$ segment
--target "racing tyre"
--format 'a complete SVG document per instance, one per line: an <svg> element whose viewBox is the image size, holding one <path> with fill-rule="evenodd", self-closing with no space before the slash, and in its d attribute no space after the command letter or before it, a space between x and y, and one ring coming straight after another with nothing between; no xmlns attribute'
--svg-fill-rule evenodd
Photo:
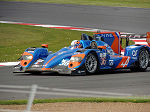
<svg viewBox="0 0 150 112"><path fill-rule="evenodd" d="M86 58L85 63L85 67L87 74L92 74L96 72L97 72L98 64L97 58L95 54L94 56L94 53L89 53Z"/></svg>
<svg viewBox="0 0 150 112"><path fill-rule="evenodd" d="M131 71L145 71L147 68L149 64L149 54L147 50L143 48L143 49L140 50L138 61L135 66L135 67L130 68Z"/></svg>

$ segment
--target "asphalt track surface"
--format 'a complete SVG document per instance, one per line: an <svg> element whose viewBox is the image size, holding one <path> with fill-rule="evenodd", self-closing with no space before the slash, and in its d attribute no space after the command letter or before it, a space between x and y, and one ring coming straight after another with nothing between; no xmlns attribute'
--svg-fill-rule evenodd
<svg viewBox="0 0 150 112"><path fill-rule="evenodd" d="M4 66L0 68L0 85L14 85L25 86L29 86L33 84L38 84L39 86L51 88L63 89L72 90L91 91L95 91L100 92L102 97L105 96L112 96L116 93L117 95L114 95L120 97L118 94L129 94L133 96L146 96L150 95L150 68L145 72L132 72L131 74L130 70L125 70L110 71L100 72L99 74L83 76L77 76L61 75L54 73L32 74L24 73L20 73L18 74L12 73L12 67L8 67ZM25 99L29 98L27 93L24 94L18 93L4 92L0 92L0 99L6 100L13 99ZM66 97L70 97L72 96L64 95L66 96L61 95L57 95L53 94L54 95L36 95L36 98L49 98ZM57 91L58 93L60 92L61 93L63 91ZM2 89L4 88L0 88L0 90Z"/></svg>
<svg viewBox="0 0 150 112"><path fill-rule="evenodd" d="M32 23L46 24L63 25L67 25L85 27L98 28L110 30L114 30L128 32L137 32L144 33L150 30L150 9L130 8L109 7L91 6L64 5L54 4L30 3L8 2L0 2L0 20L21 22ZM150 95L150 68L145 72L131 72L128 70L106 71L98 74L85 76L74 76L54 74L45 73L41 75L36 73L35 75L20 73L22 74L12 74L12 67L6 67L2 66L4 67L0 67L0 85L23 85L21 86L28 85L37 84L44 87L63 89L70 89L88 91L97 91L106 93L106 94L101 94L102 96L106 96L107 93L113 94L113 93L124 94L129 94L137 96ZM28 97L27 93L24 94L7 92L0 92L0 99L8 100L9 99L27 99ZM55 95L36 95L36 98L43 98L64 97L70 97L68 96L59 96Z"/></svg>
<svg viewBox="0 0 150 112"><path fill-rule="evenodd" d="M1 0L0 5L0 20L21 22L34 23L44 24L61 25L65 25L70 26L68 25L80 27L98 28L102 29L119 31L128 32L142 33L149 32L150 30L150 9L134 8L109 7L99 6L93 6L73 5L68 5L54 4L34 3L29 3L9 2L2 2Z"/></svg>

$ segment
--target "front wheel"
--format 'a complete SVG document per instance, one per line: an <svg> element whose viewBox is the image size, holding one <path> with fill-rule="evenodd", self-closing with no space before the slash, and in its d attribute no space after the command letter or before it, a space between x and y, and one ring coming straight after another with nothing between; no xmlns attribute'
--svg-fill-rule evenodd
<svg viewBox="0 0 150 112"><path fill-rule="evenodd" d="M89 53L86 58L85 64L85 68L87 73L92 74L96 72L97 71L98 63L96 55L92 54L94 53Z"/></svg>
<svg viewBox="0 0 150 112"><path fill-rule="evenodd" d="M140 51L138 60L137 65L134 65L136 66L129 69L132 71L145 71L147 68L149 64L149 54L147 50L145 49L141 49Z"/></svg>

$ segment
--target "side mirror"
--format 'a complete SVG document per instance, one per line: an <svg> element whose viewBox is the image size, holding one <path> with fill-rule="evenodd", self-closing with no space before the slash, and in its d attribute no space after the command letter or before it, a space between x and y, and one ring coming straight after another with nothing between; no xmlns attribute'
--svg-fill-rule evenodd
<svg viewBox="0 0 150 112"><path fill-rule="evenodd" d="M48 44L42 44L41 47L44 48L48 48Z"/></svg>

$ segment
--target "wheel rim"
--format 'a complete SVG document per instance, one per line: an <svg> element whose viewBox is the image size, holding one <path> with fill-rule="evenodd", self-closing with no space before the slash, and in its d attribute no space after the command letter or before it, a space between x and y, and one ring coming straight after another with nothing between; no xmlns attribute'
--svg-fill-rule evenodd
<svg viewBox="0 0 150 112"><path fill-rule="evenodd" d="M139 63L141 68L143 69L147 68L149 62L149 58L148 53L147 51L142 51L139 56Z"/></svg>
<svg viewBox="0 0 150 112"><path fill-rule="evenodd" d="M90 73L94 73L96 71L97 67L97 60L95 56L91 54L87 56L85 64L86 68L86 70Z"/></svg>

